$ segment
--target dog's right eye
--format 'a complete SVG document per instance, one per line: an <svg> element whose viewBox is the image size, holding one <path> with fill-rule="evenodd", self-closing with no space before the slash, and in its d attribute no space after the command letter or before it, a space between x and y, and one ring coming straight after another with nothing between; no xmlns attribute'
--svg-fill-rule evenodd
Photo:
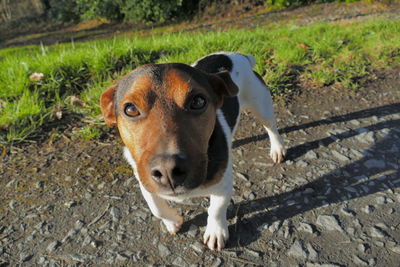
<svg viewBox="0 0 400 267"><path fill-rule="evenodd" d="M132 103L128 103L125 105L124 112L128 117L136 117L140 115L140 113L136 106Z"/></svg>

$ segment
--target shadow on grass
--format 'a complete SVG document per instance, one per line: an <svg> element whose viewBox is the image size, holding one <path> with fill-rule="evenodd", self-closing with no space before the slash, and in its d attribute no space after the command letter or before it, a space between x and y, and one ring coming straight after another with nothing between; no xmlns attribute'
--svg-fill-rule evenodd
<svg viewBox="0 0 400 267"><path fill-rule="evenodd" d="M236 217L236 224L229 226L230 239L227 245L228 248L244 246L248 245L255 241L261 236L261 232L256 228L272 225L276 221L281 228L283 221L292 217L323 206L345 202L363 197L379 192L383 192L389 189L394 189L400 186L400 172L398 168L400 161L400 155L394 145L400 143L400 119L386 121L365 127L370 131L389 129L389 133L382 139L364 152L364 157L332 171L302 186L287 192L250 201L245 201L231 205L228 211L228 218ZM358 118L363 118L375 115L384 115L398 113L400 104L393 104L369 109L310 123L284 128L282 132L288 132L317 126L323 124L330 124ZM291 158L302 156L306 151L314 149L319 141L328 142L326 138L291 148L288 154L295 154ZM207 213L205 212L193 219L198 225L205 225ZM351 131L335 136L340 140L355 136L358 131ZM248 138L245 142L252 142Z"/></svg>

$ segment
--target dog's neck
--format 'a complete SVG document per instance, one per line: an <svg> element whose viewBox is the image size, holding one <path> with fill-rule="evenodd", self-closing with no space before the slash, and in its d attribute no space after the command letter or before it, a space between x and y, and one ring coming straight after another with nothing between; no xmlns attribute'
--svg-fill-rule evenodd
<svg viewBox="0 0 400 267"><path fill-rule="evenodd" d="M229 149L224 132L218 118L216 118L214 129L209 141L208 152L207 151L208 157L208 161L207 176L204 184L213 184L220 180L227 166Z"/></svg>

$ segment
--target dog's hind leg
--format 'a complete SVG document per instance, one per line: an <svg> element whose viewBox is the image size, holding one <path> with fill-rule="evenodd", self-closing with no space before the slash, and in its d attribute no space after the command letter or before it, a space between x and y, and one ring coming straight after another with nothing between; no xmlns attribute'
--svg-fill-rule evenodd
<svg viewBox="0 0 400 267"><path fill-rule="evenodd" d="M249 109L254 112L257 117L261 120L269 136L270 141L271 145L270 151L270 155L274 163L278 163L283 161L286 153L282 139L278 132L278 131L274 114L272 99L270 92L267 86L259 75L254 71L254 77L246 86L240 96L241 102L244 107Z"/></svg>

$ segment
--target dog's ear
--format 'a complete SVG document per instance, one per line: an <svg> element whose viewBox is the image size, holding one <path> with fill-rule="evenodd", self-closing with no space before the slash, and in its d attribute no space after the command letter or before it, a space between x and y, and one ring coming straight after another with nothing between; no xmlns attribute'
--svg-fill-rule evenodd
<svg viewBox="0 0 400 267"><path fill-rule="evenodd" d="M220 107L222 104L224 95L225 96L232 97L238 94L239 90L239 89L236 84L232 81L231 77L228 71L223 71L218 73L209 75L209 81L212 86L219 97L218 105L216 105Z"/></svg>
<svg viewBox="0 0 400 267"><path fill-rule="evenodd" d="M102 93L100 100L100 104L102 113L105 121L108 126L115 126L116 124L116 117L114 103L114 98L116 89L118 85L116 84L112 84L107 90Z"/></svg>

